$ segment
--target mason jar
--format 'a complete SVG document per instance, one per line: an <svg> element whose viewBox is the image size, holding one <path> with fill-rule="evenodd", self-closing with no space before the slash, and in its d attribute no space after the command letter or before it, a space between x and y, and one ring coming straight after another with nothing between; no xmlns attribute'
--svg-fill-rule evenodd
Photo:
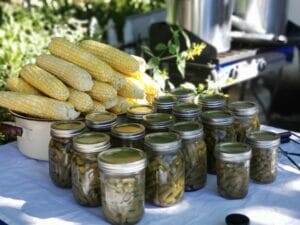
<svg viewBox="0 0 300 225"><path fill-rule="evenodd" d="M236 133L237 137L237 141L241 142L245 142L246 140L246 134L253 131L258 131L260 126L260 123L258 115L258 109L255 103L250 102L246 101L236 101L238 102L233 102L228 105L228 107L231 112L234 116L235 120L234 122L234 126Z"/></svg>
<svg viewBox="0 0 300 225"><path fill-rule="evenodd" d="M233 125L234 119L231 113L225 111L217 110L213 110L211 111L207 111L202 113L202 120L204 128L204 139L206 144L207 150L207 166L208 172L214 174L216 173L215 158L214 153L215 147L218 143L227 142L232 142L236 141L236 136L235 131Z"/></svg>
<svg viewBox="0 0 300 225"><path fill-rule="evenodd" d="M216 162L217 182L217 186L219 194L225 198L230 199L239 199L243 198L247 195L248 191L249 179L249 172L251 153L251 149L249 145L243 143L237 142L229 142L227 143L221 143L216 146L215 152Z"/></svg>
<svg viewBox="0 0 300 225"><path fill-rule="evenodd" d="M73 147L74 151L72 159L71 167L72 173L72 189L74 197L79 204L84 206L95 207L101 205L101 194L99 177L99 173L97 161L97 157L99 153L106 150L110 148L110 139L108 135L103 133L97 132L88 132L77 136L73 138Z"/></svg>
<svg viewBox="0 0 300 225"><path fill-rule="evenodd" d="M85 118L87 127L91 130L105 133L109 134L112 126L115 126L113 125L117 124L117 115L109 112L97 112L93 113L87 114Z"/></svg>
<svg viewBox="0 0 300 225"><path fill-rule="evenodd" d="M176 101L176 97L173 95L161 95L163 96L159 96L155 97L153 104L156 109L157 112L160 113L165 113L172 114L172 109Z"/></svg>
<svg viewBox="0 0 300 225"><path fill-rule="evenodd" d="M210 110L225 110L226 106L226 98L222 95L218 94L214 94L212 95L199 95L198 100L199 107L200 107L202 112L204 112Z"/></svg>
<svg viewBox="0 0 300 225"><path fill-rule="evenodd" d="M199 122L200 118L199 119L200 113L200 111L199 106L193 103L178 103L174 105L173 109L173 113L176 122L188 121L192 121Z"/></svg>
<svg viewBox="0 0 300 225"><path fill-rule="evenodd" d="M207 177L207 164L206 147L205 143L203 139L203 127L200 123L196 122L192 122L186 121L188 122L180 122L175 124L171 126L170 130L179 134L182 140L182 150L185 161L185 191L194 191L199 189L205 186Z"/></svg>
<svg viewBox="0 0 300 225"><path fill-rule="evenodd" d="M174 118L172 115L165 113L153 113L151 114L145 115L143 118L143 123L146 129L147 134L148 133L159 132L163 132L168 131L170 126L173 124Z"/></svg>
<svg viewBox="0 0 300 225"><path fill-rule="evenodd" d="M111 132L111 142L113 147L130 147L134 148L143 149L143 140L145 133L145 128L142 124L134 123L121 123L112 127Z"/></svg>
<svg viewBox="0 0 300 225"><path fill-rule="evenodd" d="M190 103L194 103L195 94L193 90L185 88L180 87L175 89L170 93L172 94L176 97L177 101L182 102Z"/></svg>
<svg viewBox="0 0 300 225"><path fill-rule="evenodd" d="M145 136L145 148L147 155L148 163L146 171L146 199L158 206L166 207L171 206L181 201L183 197L185 184L185 164L183 155L181 149L181 140L178 134L170 132L159 132L155 133L152 133Z"/></svg>
<svg viewBox="0 0 300 225"><path fill-rule="evenodd" d="M144 152L137 149L125 147L121 147L119 148L113 148L99 154L98 158L98 162L100 173L102 207L103 213L108 222L112 224L135 224L142 218L144 213L145 191L145 177L146 157Z"/></svg>
<svg viewBox="0 0 300 225"><path fill-rule="evenodd" d="M265 131L255 131L247 134L246 142L252 147L252 156L250 166L250 176L252 180L258 183L272 183L276 179L277 175L278 150L280 143L280 139L279 135L271 132Z"/></svg>
<svg viewBox="0 0 300 225"><path fill-rule="evenodd" d="M138 105L130 106L127 111L127 113L126 115L128 119L128 122L139 123L143 121L143 116L154 112L154 110L153 106L144 104L142 105Z"/></svg>
<svg viewBox="0 0 300 225"><path fill-rule="evenodd" d="M85 123L78 121L61 121L51 124L51 139L49 143L49 174L52 181L56 186L63 188L72 188L71 171L72 146L72 138L77 135L83 132L85 128Z"/></svg>

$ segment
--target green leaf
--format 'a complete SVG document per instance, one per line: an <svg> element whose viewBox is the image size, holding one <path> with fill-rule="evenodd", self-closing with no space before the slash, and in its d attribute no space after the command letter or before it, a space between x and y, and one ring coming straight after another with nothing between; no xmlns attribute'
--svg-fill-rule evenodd
<svg viewBox="0 0 300 225"><path fill-rule="evenodd" d="M156 69L154 68L159 68L160 61L160 57L157 57L155 56L151 58L148 62L148 66L151 68Z"/></svg>
<svg viewBox="0 0 300 225"><path fill-rule="evenodd" d="M177 60L177 68L179 71L183 79L185 77L185 73L186 61L184 58L178 57Z"/></svg>
<svg viewBox="0 0 300 225"><path fill-rule="evenodd" d="M159 43L155 46L155 50L159 51L163 51L167 49L168 48L165 44L161 43Z"/></svg>
<svg viewBox="0 0 300 225"><path fill-rule="evenodd" d="M182 29L180 30L183 37L184 37L187 48L191 48L191 42L186 32Z"/></svg>
<svg viewBox="0 0 300 225"><path fill-rule="evenodd" d="M170 42L169 46L168 44L169 52L170 54L175 55L179 52L179 46Z"/></svg>
<svg viewBox="0 0 300 225"><path fill-rule="evenodd" d="M154 57L154 56L150 48L146 45L142 45L142 47L141 47L144 53L152 57Z"/></svg>

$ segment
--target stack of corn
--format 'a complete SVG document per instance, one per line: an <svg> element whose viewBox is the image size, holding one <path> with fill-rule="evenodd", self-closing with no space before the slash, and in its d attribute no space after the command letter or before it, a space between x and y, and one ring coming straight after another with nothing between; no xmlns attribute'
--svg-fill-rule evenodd
<svg viewBox="0 0 300 225"><path fill-rule="evenodd" d="M0 106L33 116L51 119L75 119L80 113L101 112L107 110L119 114L124 114L130 105L141 103L151 103L153 98L158 94L159 88L145 72L145 63L142 59L131 56L124 52L105 44L90 40L83 41L78 45L70 42L63 38L53 38L48 47L51 54L47 55L45 54L38 57L35 64L30 64L23 67L20 73L20 78L8 78L7 85L10 91L4 92L0 92Z"/></svg>

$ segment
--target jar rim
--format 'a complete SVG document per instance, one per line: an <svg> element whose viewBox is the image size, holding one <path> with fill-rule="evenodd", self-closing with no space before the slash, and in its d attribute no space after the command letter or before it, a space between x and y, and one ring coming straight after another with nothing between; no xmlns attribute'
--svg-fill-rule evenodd
<svg viewBox="0 0 300 225"><path fill-rule="evenodd" d="M258 111L257 106L254 102L246 101L234 101L236 102L229 103L228 106L229 109L234 115L239 116L250 116L255 115Z"/></svg>
<svg viewBox="0 0 300 225"><path fill-rule="evenodd" d="M179 134L182 139L190 139L200 137L203 135L203 127L200 123L192 121L183 121L185 122L180 122L176 123L170 127L170 130Z"/></svg>
<svg viewBox="0 0 300 225"><path fill-rule="evenodd" d="M99 169L107 173L116 174L126 174L131 173L138 172L144 169L146 166L147 161L146 160L146 156L144 152L139 149L127 147L119 147L115 148L112 148L106 151L99 153L98 158L97 156Z"/></svg>
<svg viewBox="0 0 300 225"><path fill-rule="evenodd" d="M255 131L251 132L246 135L246 143L254 147L260 148L264 148L268 149L274 147L278 147L280 144L280 137L278 134L268 131L260 130L262 131Z"/></svg>
<svg viewBox="0 0 300 225"><path fill-rule="evenodd" d="M200 111L199 106L193 103L183 102L179 102L173 106L173 114L177 116L188 117L196 116L200 115Z"/></svg>
<svg viewBox="0 0 300 225"><path fill-rule="evenodd" d="M198 101L199 105L203 107L214 108L224 106L226 105L226 98L222 95L218 94L214 94L212 95L199 95Z"/></svg>
<svg viewBox="0 0 300 225"><path fill-rule="evenodd" d="M240 162L250 160L250 159L252 155L251 147L247 144L240 142L226 142L224 143L220 143L216 145L214 153L216 158L218 158L224 161L233 162Z"/></svg>
<svg viewBox="0 0 300 225"><path fill-rule="evenodd" d="M117 122L117 115L113 113L107 112L94 112L96 113L91 113L86 115L85 119L86 121L86 125L91 128L98 129L107 129L116 124Z"/></svg>
<svg viewBox="0 0 300 225"><path fill-rule="evenodd" d="M110 146L110 138L107 134L98 132L85 132L73 138L73 149L79 152L90 153L99 152L108 149Z"/></svg>
<svg viewBox="0 0 300 225"><path fill-rule="evenodd" d="M146 104L142 104L138 105L130 106L127 110L127 114L125 115L129 118L141 120L143 119L143 116L154 112L154 109L152 105Z"/></svg>
<svg viewBox="0 0 300 225"><path fill-rule="evenodd" d="M169 152L177 150L181 147L181 140L179 134L172 132L154 132L156 133L147 134L145 137L145 146L149 147L151 150L159 152Z"/></svg>
<svg viewBox="0 0 300 225"><path fill-rule="evenodd" d="M177 88L171 91L171 94L175 95L177 99L185 98L194 97L194 91L191 89L180 87L178 88Z"/></svg>
<svg viewBox="0 0 300 225"><path fill-rule="evenodd" d="M174 105L176 101L176 97L174 95L168 94L170 95L164 95L158 96L154 98L154 104L158 106L170 106Z"/></svg>
<svg viewBox="0 0 300 225"><path fill-rule="evenodd" d="M124 122L124 123L117 124L112 127L111 130L111 135L118 138L125 139L139 139L143 137L145 133L145 128L142 124L136 123L128 123ZM126 130L127 127L127 132Z"/></svg>
<svg viewBox="0 0 300 225"><path fill-rule="evenodd" d="M210 110L202 113L201 118L202 116L202 121L204 124L215 125L231 125L234 121L233 115L229 112L221 110Z"/></svg>
<svg viewBox="0 0 300 225"><path fill-rule="evenodd" d="M72 120L64 120L62 121L58 121L51 124L51 135L56 137L69 138L73 137L83 132L85 128L85 126L84 122L80 121Z"/></svg>

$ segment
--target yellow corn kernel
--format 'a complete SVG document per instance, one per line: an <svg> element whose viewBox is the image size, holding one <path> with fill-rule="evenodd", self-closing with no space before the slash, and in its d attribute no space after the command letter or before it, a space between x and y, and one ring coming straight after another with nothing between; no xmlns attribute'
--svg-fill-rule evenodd
<svg viewBox="0 0 300 225"><path fill-rule="evenodd" d="M41 95L41 93L36 89L26 82L21 78L17 77L11 77L6 80L7 86L11 91L24 93L29 94L37 95Z"/></svg>
<svg viewBox="0 0 300 225"><path fill-rule="evenodd" d="M97 56L102 60L111 65L114 69L126 74L134 73L138 71L139 69L139 64L137 60L133 57L126 53L118 49L106 44L91 40L85 40L80 43L80 46L93 54Z"/></svg>
<svg viewBox="0 0 300 225"><path fill-rule="evenodd" d="M69 95L69 91L67 87L57 78L51 74L35 65L31 64L30 64L23 67L20 72L21 77L28 83L40 91L49 96L58 100L60 100L64 101L68 99Z"/></svg>
<svg viewBox="0 0 300 225"><path fill-rule="evenodd" d="M106 112L105 107L102 103L97 101L93 100L93 108L87 113L102 112Z"/></svg>
<svg viewBox="0 0 300 225"><path fill-rule="evenodd" d="M106 110L107 109L112 108L114 106L118 103L118 98L117 97L110 100L101 102L101 104L103 104Z"/></svg>
<svg viewBox="0 0 300 225"><path fill-rule="evenodd" d="M70 95L68 101L74 106L77 111L82 112L87 112L91 110L92 110L93 106L93 101L91 97L86 93L70 88L69 89Z"/></svg>
<svg viewBox="0 0 300 225"><path fill-rule="evenodd" d="M128 106L129 108L132 104L129 103L126 98L120 96L116 97L118 98L118 103L113 107L108 110L118 115L123 114L127 112Z"/></svg>
<svg viewBox="0 0 300 225"><path fill-rule="evenodd" d="M52 99L42 96L26 94L17 92L5 91L0 91L0 106L22 113L32 116L49 119L62 120L74 119L78 117L79 113L68 103L64 103L64 102Z"/></svg>
<svg viewBox="0 0 300 225"><path fill-rule="evenodd" d="M123 97L130 98L143 99L145 96L144 86L141 82L136 79L132 77L125 77L126 81L126 84L121 87L118 91L118 95L119 95Z"/></svg>
<svg viewBox="0 0 300 225"><path fill-rule="evenodd" d="M93 83L91 75L85 70L76 65L59 58L52 55L48 55L44 54L38 57L36 62L38 66L45 70L54 75L66 84L75 89L81 91L88 91L92 89Z"/></svg>
<svg viewBox="0 0 300 225"><path fill-rule="evenodd" d="M92 76L96 80L111 83L114 81L114 72L112 68L105 62L101 60L96 56L86 51L86 50L79 46L70 42L63 38L56 37L52 39L48 47L49 51L54 55L66 60L79 66L87 70Z"/></svg>
<svg viewBox="0 0 300 225"><path fill-rule="evenodd" d="M103 82L95 81L94 80L94 84L91 90L87 92L92 98L98 101L103 102L111 100L117 97L117 91L109 84Z"/></svg>

